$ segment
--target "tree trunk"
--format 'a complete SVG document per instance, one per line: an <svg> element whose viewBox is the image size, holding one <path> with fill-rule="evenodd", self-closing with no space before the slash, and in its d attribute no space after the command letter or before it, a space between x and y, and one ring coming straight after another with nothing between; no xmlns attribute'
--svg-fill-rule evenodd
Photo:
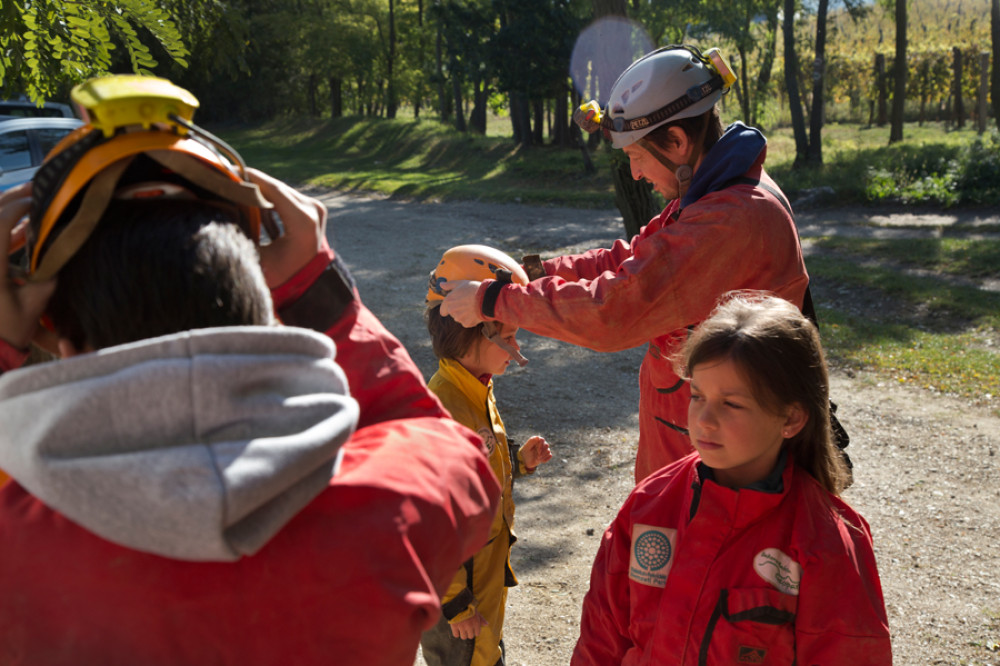
<svg viewBox="0 0 1000 666"><path fill-rule="evenodd" d="M896 0L896 46L894 68L894 86L889 144L903 140L903 125L908 67L907 66L907 0Z"/></svg>
<svg viewBox="0 0 1000 666"><path fill-rule="evenodd" d="M485 81L481 80L474 85L473 102L473 107L469 121L469 130L482 135L486 135L487 100L489 93L489 89Z"/></svg>
<svg viewBox="0 0 1000 666"><path fill-rule="evenodd" d="M307 91L309 114L313 117L317 117L320 115L318 103L318 76L314 73L310 73L307 82Z"/></svg>
<svg viewBox="0 0 1000 666"><path fill-rule="evenodd" d="M799 167L804 164L808 147L802 103L800 97L797 74L798 70L798 60L795 48L794 31L795 0L784 0L783 25L782 23L784 47L785 67L785 82L789 98L789 107L795 141L796 153L793 168Z"/></svg>
<svg viewBox="0 0 1000 666"><path fill-rule="evenodd" d="M544 100L538 99L530 101L533 118L532 145L544 145Z"/></svg>
<svg viewBox="0 0 1000 666"><path fill-rule="evenodd" d="M450 67L454 102L455 118L455 129L463 133L467 131L463 108L463 101L462 96L461 83L457 74L458 68L457 63L453 59Z"/></svg>
<svg viewBox="0 0 1000 666"><path fill-rule="evenodd" d="M530 105L524 94L520 92L513 91L509 94L511 119L514 141L525 147L531 147L532 137L530 117Z"/></svg>
<svg viewBox="0 0 1000 666"><path fill-rule="evenodd" d="M417 13L419 38L418 39L420 58L418 65L419 70L423 73L426 54L426 45L425 36L423 28L424 24L423 15L423 0L418 0L418 8ZM419 80L418 88L413 102L414 108L414 118L419 120L422 100L425 91L424 80L421 76Z"/></svg>
<svg viewBox="0 0 1000 666"><path fill-rule="evenodd" d="M552 110L552 143L557 146L565 148L573 145L573 141L570 137L569 130L569 96L569 90L557 90L556 93L555 103Z"/></svg>
<svg viewBox="0 0 1000 666"><path fill-rule="evenodd" d="M763 106L768 94L768 89L775 59L776 53L777 15L777 5L771 5L767 10L767 40L764 51L751 106L751 126L758 126L760 110Z"/></svg>
<svg viewBox="0 0 1000 666"><path fill-rule="evenodd" d="M964 127L965 121L965 111L962 92L963 62L963 55L961 49L956 46L953 50L953 93L954 97L953 116L956 127L960 129Z"/></svg>
<svg viewBox="0 0 1000 666"><path fill-rule="evenodd" d="M393 120L396 116L397 108L397 95L394 74L394 62L396 54L396 35L394 11L394 0L388 0L389 40L388 46L387 69L386 106L386 117Z"/></svg>
<svg viewBox="0 0 1000 666"><path fill-rule="evenodd" d="M742 121L747 124L751 124L750 101L748 79L749 77L747 64L748 60L746 49L742 46L738 46L737 51L739 55L739 84L736 88L735 92L740 106Z"/></svg>
<svg viewBox="0 0 1000 666"><path fill-rule="evenodd" d="M343 80L339 77L330 76L329 80L330 96L331 114L331 118L339 118L343 116L343 90L342 92Z"/></svg>
<svg viewBox="0 0 1000 666"><path fill-rule="evenodd" d="M987 121L987 99L989 87L988 82L989 54L985 52L980 54L980 82L978 112L978 121L977 130L980 135L985 132Z"/></svg>
<svg viewBox="0 0 1000 666"><path fill-rule="evenodd" d="M886 76L885 57L883 53L876 53L875 72L878 95L878 110L876 124L879 127L883 127L888 122L887 103Z"/></svg>
<svg viewBox="0 0 1000 666"><path fill-rule="evenodd" d="M1000 0L991 0L991 31L992 55L991 95L994 118L997 125L998 130L1000 130Z"/></svg>
<svg viewBox="0 0 1000 666"><path fill-rule="evenodd" d="M438 26L436 36L435 50L436 62L436 80L438 92L439 110L439 116L442 122L446 122L449 116L448 101L448 97L445 92L445 80L443 70L443 36L440 26Z"/></svg>
<svg viewBox="0 0 1000 666"><path fill-rule="evenodd" d="M633 179L629 161L626 157L613 160L613 175L615 183L615 196L616 206L622 214L626 233L626 240L634 237L649 220L659 212L657 203L653 196L652 184L645 181L637 181Z"/></svg>
<svg viewBox="0 0 1000 666"><path fill-rule="evenodd" d="M812 100L812 108L810 116L810 133L806 159L809 164L816 165L821 165L823 161L822 154L822 134L824 102L825 48L828 0L819 0L817 14L815 56L812 78L813 87Z"/></svg>

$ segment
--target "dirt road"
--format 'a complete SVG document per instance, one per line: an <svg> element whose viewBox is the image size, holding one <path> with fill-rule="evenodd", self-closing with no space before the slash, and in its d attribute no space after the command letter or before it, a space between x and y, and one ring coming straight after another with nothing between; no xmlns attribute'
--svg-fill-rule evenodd
<svg viewBox="0 0 1000 666"><path fill-rule="evenodd" d="M912 666L936 664L1000 665L1000 463L1000 419L987 410L948 397L897 386L868 374L835 372L831 391L853 440L849 450L855 462L855 482L845 496L871 523L893 638L896 665ZM642 349L601 354L523 333L524 352L532 363L496 380L497 400L512 439L522 441L535 432L547 437L556 458L515 488L518 541L512 556L521 584L510 592L505 637L509 665L552 666L567 664L578 633L579 613L600 536L630 490L637 435L638 370ZM547 256L608 245L623 229L618 213L475 203L419 204L316 192L330 207L330 237L354 273L366 303L405 344L427 377L436 366L421 319L427 275L447 246L472 242L493 245L517 257L535 251ZM899 233L941 233L942 228L972 229L1000 224L1000 220L984 216L879 218L853 210L799 215L802 237L831 232L871 235Z"/></svg>

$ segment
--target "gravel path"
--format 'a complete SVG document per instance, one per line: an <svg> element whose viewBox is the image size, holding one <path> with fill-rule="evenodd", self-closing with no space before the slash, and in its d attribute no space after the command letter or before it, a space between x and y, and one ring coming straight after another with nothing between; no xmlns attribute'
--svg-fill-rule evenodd
<svg viewBox="0 0 1000 666"><path fill-rule="evenodd" d="M944 396L901 386L864 373L833 371L832 396L853 439L849 451L855 463L855 483L844 495L871 523L892 633L896 665L917 666L935 664L1000 665L1000 442L1000 418L988 410ZM497 400L511 436L520 442L535 432L547 436L556 458L515 488L519 540L512 555L521 584L510 592L505 633L509 665L552 666L567 664L578 633L579 613L600 536L630 490L637 435L637 370L643 350L601 354L523 333L524 352L531 362L525 369L514 368L496 382ZM421 319L426 277L445 248L473 241L496 246L516 256L535 251L545 256L608 245L622 229L618 213L475 203L420 204L316 192L330 207L330 238L352 269L367 304L405 344L428 377L436 366ZM865 235L972 233L1000 229L1000 218L978 215L867 215L861 210L807 212L798 217L802 238L830 233ZM818 294L831 285L816 284Z"/></svg>

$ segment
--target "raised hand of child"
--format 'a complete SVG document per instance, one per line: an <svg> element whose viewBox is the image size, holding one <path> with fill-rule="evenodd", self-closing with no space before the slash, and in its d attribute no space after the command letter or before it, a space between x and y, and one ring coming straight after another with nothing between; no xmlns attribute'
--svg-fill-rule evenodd
<svg viewBox="0 0 1000 666"><path fill-rule="evenodd" d="M39 319L55 288L55 280L40 282L25 282L20 279L14 279L9 273L8 253L11 247L21 244L26 228L26 224L19 224L29 212L31 203L31 184L27 183L4 192L0 197L0 339L17 349L26 348L38 329Z"/></svg>
<svg viewBox="0 0 1000 666"><path fill-rule="evenodd" d="M552 459L553 455L547 442L542 436L531 436L520 449L521 457L525 466L529 469L534 469L539 465Z"/></svg>
<svg viewBox="0 0 1000 666"><path fill-rule="evenodd" d="M485 619L478 611L474 611L473 616L462 621L450 624L450 628L452 633L455 638L467 639L473 639L479 635L483 627L489 624Z"/></svg>
<svg viewBox="0 0 1000 666"><path fill-rule="evenodd" d="M248 169L248 175L251 181L257 185L265 199L272 203L284 226L284 234L260 249L261 264L268 286L272 289L284 283L314 258L324 245L327 219L327 208L317 199L304 195L285 183L255 169Z"/></svg>

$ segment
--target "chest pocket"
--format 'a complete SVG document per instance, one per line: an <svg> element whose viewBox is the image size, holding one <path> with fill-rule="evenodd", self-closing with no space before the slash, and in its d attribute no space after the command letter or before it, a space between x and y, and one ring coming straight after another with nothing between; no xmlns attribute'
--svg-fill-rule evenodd
<svg viewBox="0 0 1000 666"><path fill-rule="evenodd" d="M781 593L776 590L762 589L722 589L701 644L698 665L703 666L718 664L756 664L768 666L784 666L795 664L795 642L794 623L798 597Z"/></svg>

